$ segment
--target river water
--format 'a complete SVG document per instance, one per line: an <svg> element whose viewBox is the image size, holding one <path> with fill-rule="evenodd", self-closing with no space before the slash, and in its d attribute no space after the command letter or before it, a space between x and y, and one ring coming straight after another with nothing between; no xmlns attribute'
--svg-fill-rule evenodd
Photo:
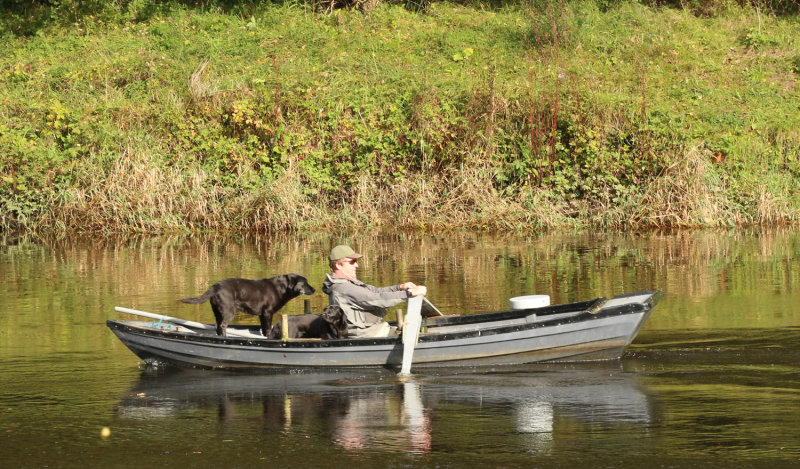
<svg viewBox="0 0 800 469"><path fill-rule="evenodd" d="M278 237L267 239L175 238L41 242L5 240L0 246L0 439L2 467L475 467L800 467L800 230L738 230L734 231L625 234L546 234L528 237L467 234L425 235L367 235L340 240L327 237ZM359 274L368 283L383 285L409 280L428 286L430 300L447 315L507 309L510 296L549 293L554 304L649 289L664 290L664 297L621 361L426 371L401 379L389 370L256 375L146 367L105 327L105 319L125 317L113 308L123 306L205 322L214 320L208 305L186 305L176 300L201 293L214 281L228 277L262 278L289 272L303 273L318 288L327 270L326 251L342 240L366 255ZM312 309L318 312L327 301L320 291L311 298ZM295 299L283 312L302 313L303 302ZM254 318L238 317L237 322L256 323Z"/></svg>

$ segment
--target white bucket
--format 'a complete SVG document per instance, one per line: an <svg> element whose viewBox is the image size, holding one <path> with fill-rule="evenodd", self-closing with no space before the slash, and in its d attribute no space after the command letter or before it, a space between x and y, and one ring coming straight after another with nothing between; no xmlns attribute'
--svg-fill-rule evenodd
<svg viewBox="0 0 800 469"><path fill-rule="evenodd" d="M509 300L511 309L515 310L535 308L545 307L550 305L550 299L549 295L528 295L526 296L521 296L512 298Z"/></svg>

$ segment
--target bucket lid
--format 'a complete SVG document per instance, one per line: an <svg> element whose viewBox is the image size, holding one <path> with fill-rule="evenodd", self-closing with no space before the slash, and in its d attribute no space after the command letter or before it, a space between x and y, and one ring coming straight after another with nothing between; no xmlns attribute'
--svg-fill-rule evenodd
<svg viewBox="0 0 800 469"><path fill-rule="evenodd" d="M527 295L512 298L509 300L511 309L517 310L522 309L538 308L550 305L550 299L549 295Z"/></svg>

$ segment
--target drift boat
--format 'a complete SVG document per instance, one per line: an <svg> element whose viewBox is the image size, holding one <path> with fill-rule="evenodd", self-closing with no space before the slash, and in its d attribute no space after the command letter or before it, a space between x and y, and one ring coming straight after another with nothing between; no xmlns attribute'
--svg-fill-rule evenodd
<svg viewBox="0 0 800 469"><path fill-rule="evenodd" d="M460 315L429 317L421 320L421 329L413 344L413 364L415 368L442 366L470 366L604 360L618 359L633 340L660 298L661 292L647 291L566 304L530 307L523 303L521 308L495 312ZM107 325L126 346L145 362L154 361L186 367L222 369L295 369L369 367L399 368L404 364L404 346L402 337L336 339L332 340L283 340L263 338L257 326L229 325L227 337L217 336L212 325L179 320L166 316L152 315L163 320L155 321L107 320ZM118 307L116 311L138 313L133 310Z"/></svg>

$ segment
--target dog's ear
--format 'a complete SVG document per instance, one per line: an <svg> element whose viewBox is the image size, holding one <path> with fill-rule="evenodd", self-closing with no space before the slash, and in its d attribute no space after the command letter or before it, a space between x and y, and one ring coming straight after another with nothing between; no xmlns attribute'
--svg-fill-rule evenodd
<svg viewBox="0 0 800 469"><path fill-rule="evenodd" d="M345 317L343 316L342 315L336 323L337 327L346 335L348 327L347 326L347 322Z"/></svg>
<svg viewBox="0 0 800 469"><path fill-rule="evenodd" d="M340 337L345 338L347 337L347 322L346 317L342 308L338 306L333 306L334 310L331 311L333 319L330 323L340 332Z"/></svg>
<svg viewBox="0 0 800 469"><path fill-rule="evenodd" d="M339 338L348 338L348 328L346 318L342 310L342 314L339 315L337 320L335 323L335 329L337 330Z"/></svg>
<svg viewBox="0 0 800 469"><path fill-rule="evenodd" d="M293 286L293 282L291 280L288 275L280 275L273 278L272 279L274 286L280 290L284 290L288 289Z"/></svg>

